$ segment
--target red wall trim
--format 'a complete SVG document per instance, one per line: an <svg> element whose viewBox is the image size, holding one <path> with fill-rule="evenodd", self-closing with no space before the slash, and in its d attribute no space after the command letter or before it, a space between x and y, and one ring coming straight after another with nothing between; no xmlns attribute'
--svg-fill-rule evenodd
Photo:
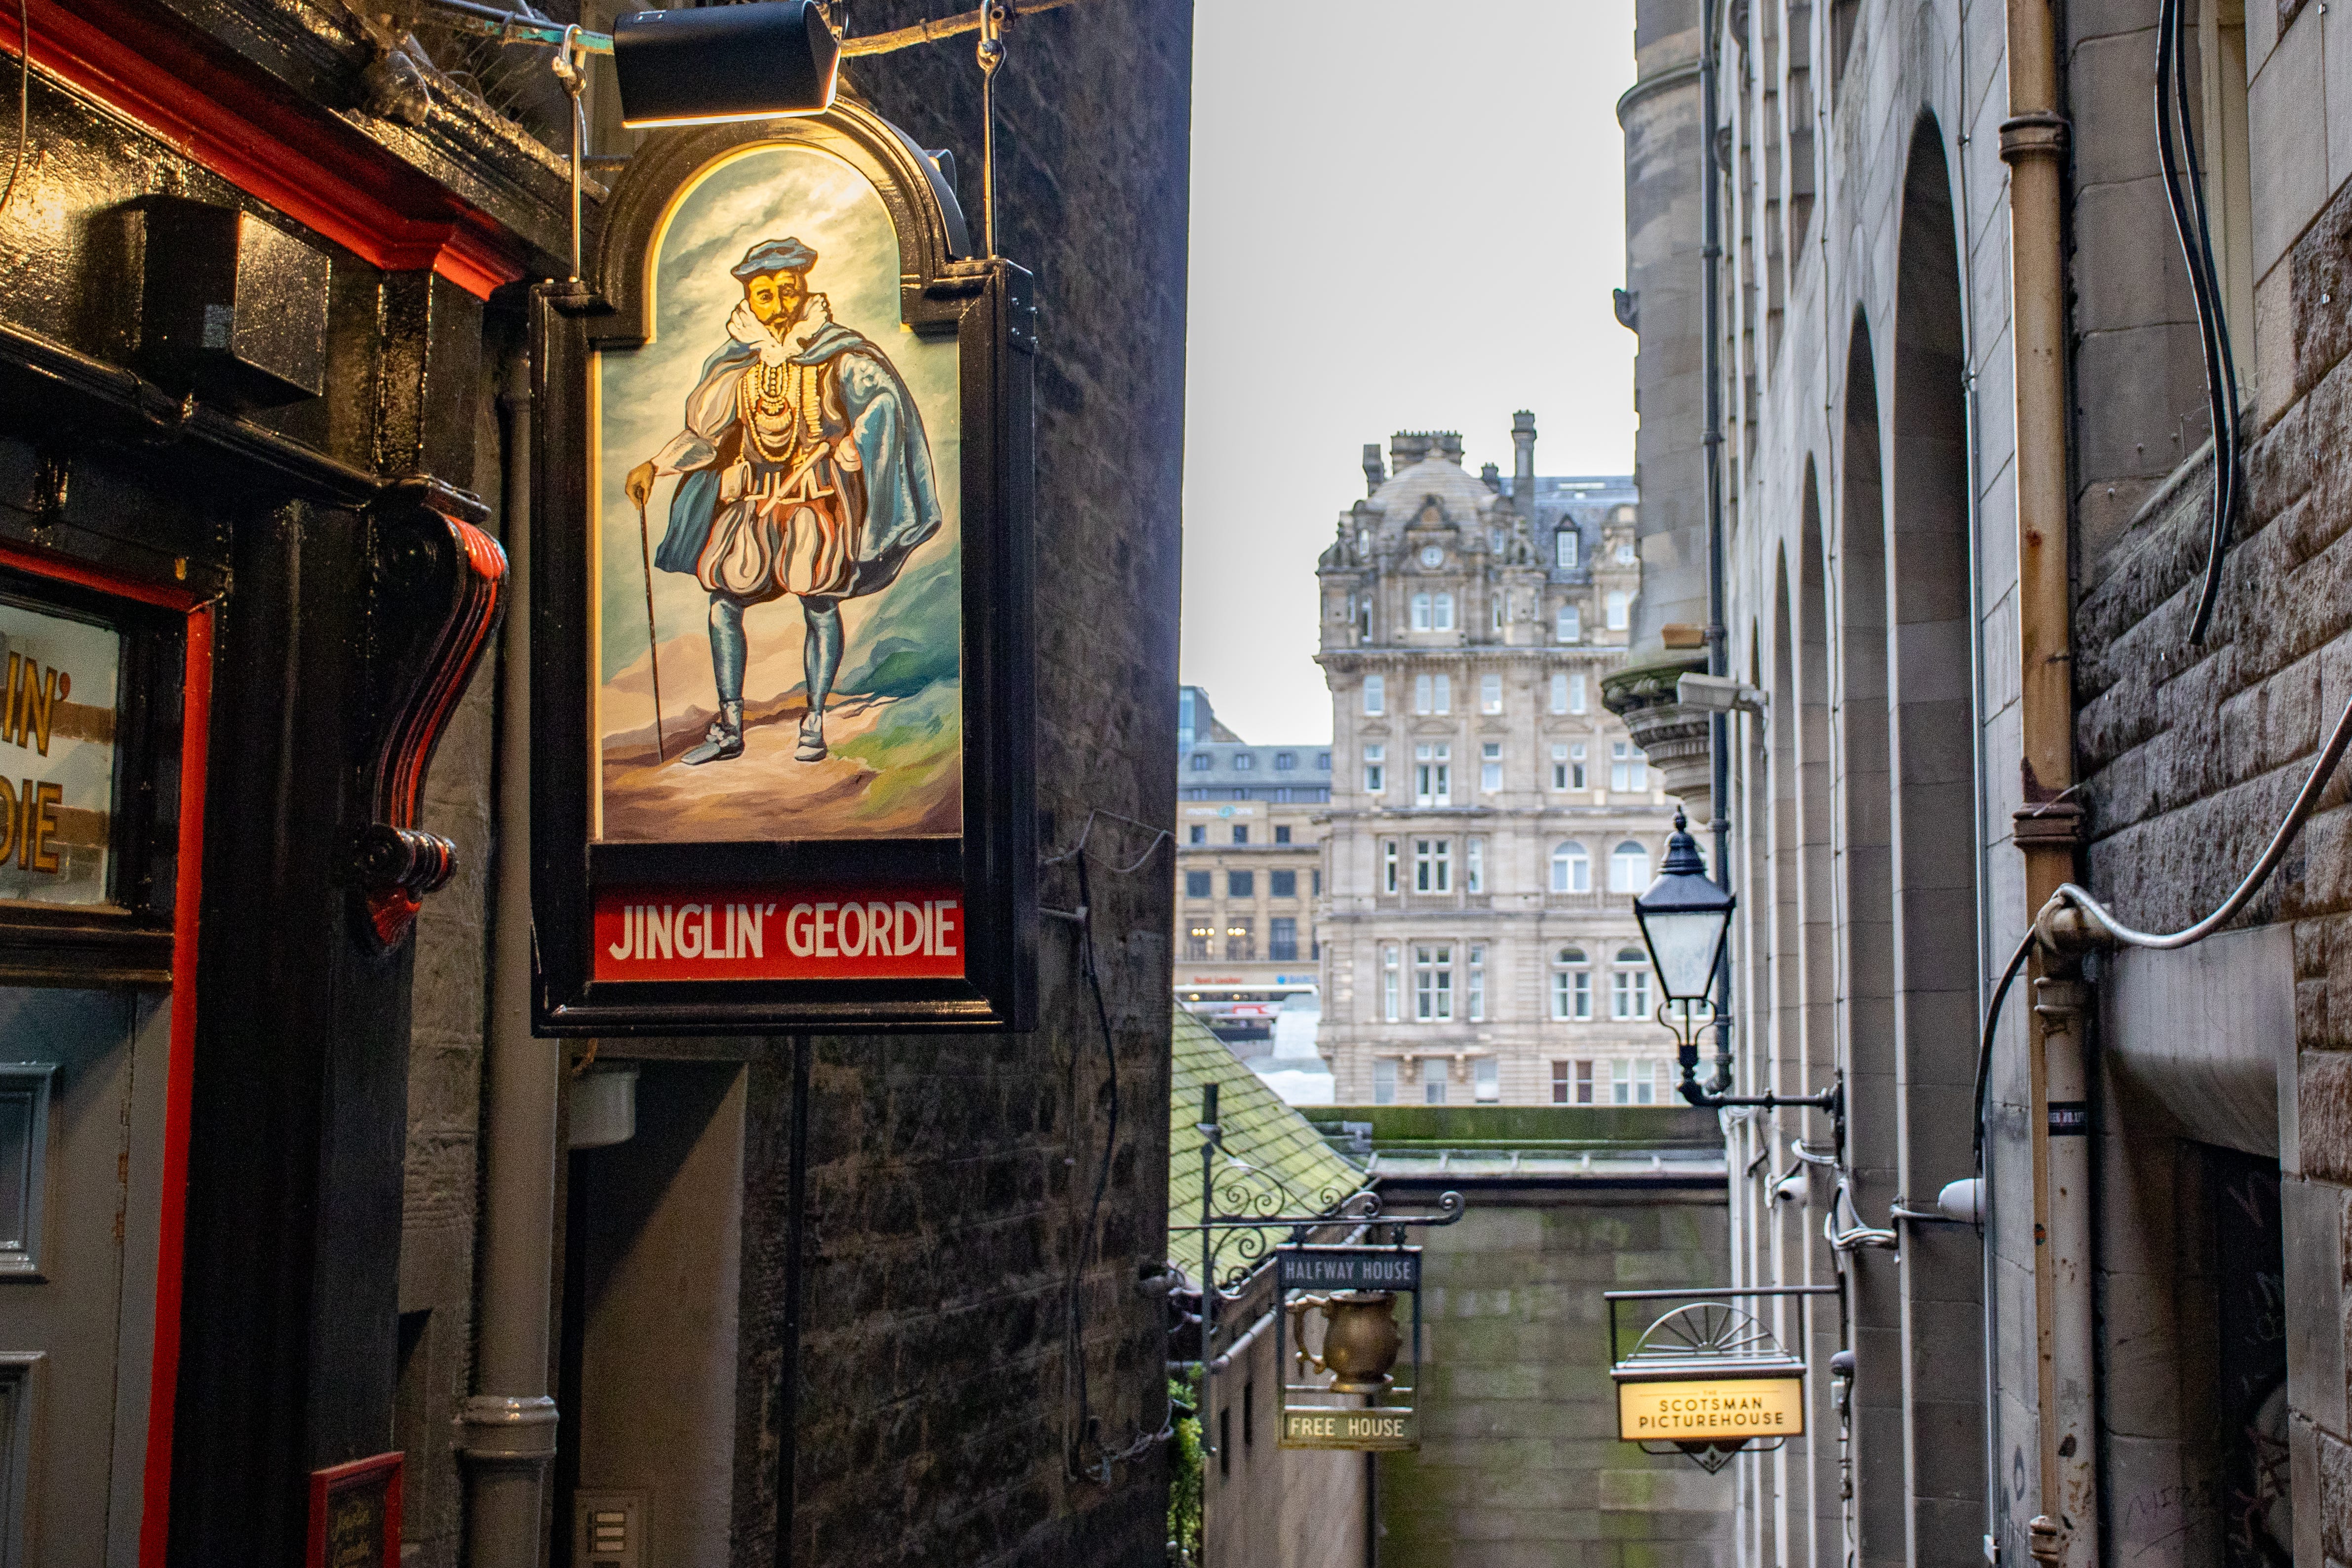
<svg viewBox="0 0 2352 1568"><path fill-rule="evenodd" d="M152 13L130 13L102 0L77 0L74 11L49 0L31 0L33 58L45 70L134 121L246 192L386 270L433 270L478 297L527 276L520 243L494 219L460 201L320 110L235 81L196 43L153 24ZM19 56L24 51L14 6L0 7L0 43Z"/></svg>
<svg viewBox="0 0 2352 1568"><path fill-rule="evenodd" d="M203 824L213 655L213 606L186 589L114 575L63 558L0 544L0 564L146 604L183 610L186 615L184 675L183 737L169 1029L153 1337L140 1545L140 1568L164 1568L185 1248L184 1206L195 1035L196 962L201 892Z"/></svg>
<svg viewBox="0 0 2352 1568"><path fill-rule="evenodd" d="M214 624L212 605L207 602L190 609L186 626L180 811L173 930L172 1017L170 1026L153 1342L140 1548L140 1568L165 1568L170 1495L185 1247L185 1198L195 1047L196 979L203 855L203 814L207 761Z"/></svg>

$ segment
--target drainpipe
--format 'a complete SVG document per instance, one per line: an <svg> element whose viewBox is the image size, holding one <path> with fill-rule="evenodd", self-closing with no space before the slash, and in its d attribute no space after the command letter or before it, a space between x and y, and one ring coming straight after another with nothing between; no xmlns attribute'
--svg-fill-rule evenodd
<svg viewBox="0 0 2352 1568"><path fill-rule="evenodd" d="M1704 476L1708 556L1708 624L1705 632L1709 675L1723 678L1728 671L1725 599L1725 551L1721 459L1722 444L1719 266L1721 252L1721 174L1717 153L1719 38L1717 0L1707 0L1703 8L1700 68L1702 108L1703 245L1703 376L1705 383ZM1727 816L1730 731L1727 713L1710 715L1711 821L1714 881L1724 890L1731 890ZM1733 1086L1731 943L1725 942L1717 957L1716 1059L1708 1088L1715 1094L1727 1093Z"/></svg>
<svg viewBox="0 0 2352 1568"><path fill-rule="evenodd" d="M484 1186L477 1389L457 1417L459 1450L467 1461L468 1568L537 1568L541 1564L544 1484L555 1449L557 1410L547 1386L561 1055L559 1042L535 1038L530 1030L530 481L531 397L528 358L517 353L507 367L498 401L507 418L505 505L512 597L504 627L496 801L497 830L483 1133Z"/></svg>
<svg viewBox="0 0 2352 1568"><path fill-rule="evenodd" d="M2006 47L2010 115L2000 127L2000 154L2010 169L2015 372L2022 808L2015 815L2013 837L2025 859L2025 914L2030 921L2062 883L2073 880L2080 841L2080 808L2066 798L2073 785L2066 355L2062 201L2069 126L2062 111L2053 0L2008 0ZM2035 1021L2029 1026L2040 1465L2038 1516L2054 1525L2064 1568L2095 1568L2099 1556L2091 1328L2090 1219L2085 1175L2090 1142L2067 1110L2084 1101L2084 998L2074 976L2052 963L2037 972ZM2050 1136L2054 1106L2065 1135Z"/></svg>

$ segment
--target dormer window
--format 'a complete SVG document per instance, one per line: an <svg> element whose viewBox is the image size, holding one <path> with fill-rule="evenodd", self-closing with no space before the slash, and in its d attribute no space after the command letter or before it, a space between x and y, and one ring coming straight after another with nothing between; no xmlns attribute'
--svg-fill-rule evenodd
<svg viewBox="0 0 2352 1568"><path fill-rule="evenodd" d="M1571 528L1562 528L1555 533L1555 565L1561 570L1573 570L1578 567L1580 557L1580 535Z"/></svg>

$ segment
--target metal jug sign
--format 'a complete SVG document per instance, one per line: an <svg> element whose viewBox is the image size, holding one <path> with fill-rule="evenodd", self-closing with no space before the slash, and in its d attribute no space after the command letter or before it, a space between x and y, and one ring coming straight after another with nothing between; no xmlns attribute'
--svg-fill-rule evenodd
<svg viewBox="0 0 2352 1568"><path fill-rule="evenodd" d="M1303 1295L1289 1301L1285 1310L1290 1314L1302 1373L1308 1367L1332 1374L1332 1393L1378 1395L1393 1383L1391 1373L1404 1342L1394 1319L1395 1296L1391 1292L1349 1290L1325 1296ZM1309 1309L1319 1309L1325 1321L1321 1354L1308 1351L1305 1318Z"/></svg>

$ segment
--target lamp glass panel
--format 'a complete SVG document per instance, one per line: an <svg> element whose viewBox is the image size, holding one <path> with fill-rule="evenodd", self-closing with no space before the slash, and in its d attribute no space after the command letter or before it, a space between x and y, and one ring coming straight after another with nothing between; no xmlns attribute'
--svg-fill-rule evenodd
<svg viewBox="0 0 2352 1568"><path fill-rule="evenodd" d="M1712 982L1717 948L1727 921L1728 910L1648 913L1642 921L1664 994L1670 998L1695 999L1706 996Z"/></svg>

